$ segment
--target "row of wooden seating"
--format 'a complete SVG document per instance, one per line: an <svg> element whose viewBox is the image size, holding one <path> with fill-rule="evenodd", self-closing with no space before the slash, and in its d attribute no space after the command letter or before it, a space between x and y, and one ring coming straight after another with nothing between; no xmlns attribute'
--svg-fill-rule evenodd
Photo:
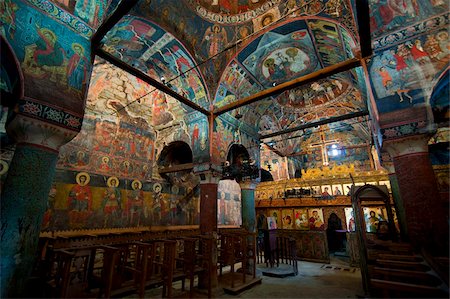
<svg viewBox="0 0 450 299"><path fill-rule="evenodd" d="M129 243L76 248L48 250L46 261L40 272L44 274L46 287L42 293L42 297L64 298L103 297L107 298L124 296L129 293L137 293L142 299L147 288L162 286L162 297L173 298L173 282L178 280L182 281L182 291L185 291L185 280L189 278L189 296L193 298L194 284L194 276L201 274L208 278L210 269L213 238L203 236L185 238L141 241L137 241ZM211 282L206 283L208 290L208 296L211 297Z"/></svg>
<svg viewBox="0 0 450 299"><path fill-rule="evenodd" d="M235 276L237 272L235 269L236 264L241 264L240 274L241 278L241 284L245 284L247 281L247 275L251 275L253 279L256 277L256 233L250 233L244 230L232 230L230 231L225 231L220 233L218 237L218 258L219 276L223 276L223 267L230 266L230 272L229 272L231 288L234 288L236 283Z"/></svg>

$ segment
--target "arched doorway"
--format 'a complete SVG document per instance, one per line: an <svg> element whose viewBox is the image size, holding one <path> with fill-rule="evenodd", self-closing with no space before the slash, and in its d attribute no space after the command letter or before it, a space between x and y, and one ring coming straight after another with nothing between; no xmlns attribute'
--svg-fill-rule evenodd
<svg viewBox="0 0 450 299"><path fill-rule="evenodd" d="M191 149L188 144L182 141L174 141L164 147L157 161L158 172L165 181L155 183L155 185L165 185L165 195L166 213L160 217L160 222L167 225L191 225L198 224L199 218L200 205L199 178L192 172L193 166L193 157Z"/></svg>

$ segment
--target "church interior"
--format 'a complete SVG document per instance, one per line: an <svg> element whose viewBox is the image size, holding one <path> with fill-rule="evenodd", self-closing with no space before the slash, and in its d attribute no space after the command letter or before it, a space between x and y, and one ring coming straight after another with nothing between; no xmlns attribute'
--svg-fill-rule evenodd
<svg viewBox="0 0 450 299"><path fill-rule="evenodd" d="M3 0L0 4L1 59L0 164L1 220L1 297L43 298L146 297L151 289L160 297L216 297L220 288L232 294L265 284L263 268L274 276L281 268L302 280L303 262L330 265L336 256L343 257L347 268L359 268L361 295L366 298L415 297L449 298L449 51L449 2L440 0ZM173 286L181 282L183 293L176 293ZM336 299L347 295L335 293Z"/></svg>

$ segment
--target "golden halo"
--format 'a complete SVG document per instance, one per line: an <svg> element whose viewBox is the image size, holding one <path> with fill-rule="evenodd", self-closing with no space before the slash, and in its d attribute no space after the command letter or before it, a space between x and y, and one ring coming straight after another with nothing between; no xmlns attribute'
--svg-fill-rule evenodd
<svg viewBox="0 0 450 299"><path fill-rule="evenodd" d="M109 177L107 181L107 185L110 187L118 187L119 183L119 179L117 177L113 176L111 177ZM112 180L114 180L115 178L116 182L114 186L112 184Z"/></svg>
<svg viewBox="0 0 450 299"><path fill-rule="evenodd" d="M72 46L73 51L76 52L75 47L79 47L81 50L81 54L84 54L84 48L81 44L77 43L72 43L71 48Z"/></svg>
<svg viewBox="0 0 450 299"><path fill-rule="evenodd" d="M132 189L135 190L140 190L142 187L142 182L136 179L132 181ZM139 183L138 184L137 188L135 187L135 183Z"/></svg>
<svg viewBox="0 0 450 299"><path fill-rule="evenodd" d="M40 29L40 30L43 36L46 33L50 34L54 42L56 40L56 36L54 32L49 29L45 28L44 28Z"/></svg>
<svg viewBox="0 0 450 299"><path fill-rule="evenodd" d="M160 192L162 191L162 187L160 183L155 183L153 186L153 191L156 192ZM159 191L156 191L157 188L159 188Z"/></svg>
<svg viewBox="0 0 450 299"><path fill-rule="evenodd" d="M81 172L76 175L76 181L80 186L84 186L88 184L90 180L90 175L86 172ZM81 176L85 176L86 178L85 182L83 183L80 182L80 178Z"/></svg>

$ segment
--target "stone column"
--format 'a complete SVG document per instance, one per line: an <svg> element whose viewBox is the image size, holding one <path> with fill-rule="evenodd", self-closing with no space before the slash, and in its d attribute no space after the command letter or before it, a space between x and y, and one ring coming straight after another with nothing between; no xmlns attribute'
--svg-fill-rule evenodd
<svg viewBox="0 0 450 299"><path fill-rule="evenodd" d="M217 267L218 256L217 245L217 200L218 184L220 177L218 173L211 171L199 173L200 178L200 230L201 234L213 236L215 241L212 247L212 254L211 258L212 260L210 272L211 285L213 289L218 286ZM207 276L200 276L200 287L205 287Z"/></svg>
<svg viewBox="0 0 450 299"><path fill-rule="evenodd" d="M386 141L382 144L392 158L397 178L400 195L405 211L405 216L410 242L416 247L426 249L434 254L448 254L448 205L444 204L440 199L435 176L428 153L428 142L429 138L427 134L422 134Z"/></svg>
<svg viewBox="0 0 450 299"><path fill-rule="evenodd" d="M46 208L49 192L53 179L60 146L66 143L76 135L75 131L64 129L46 122L18 114L7 127L8 132L17 142L16 147L3 188L1 196L1 276L2 298L19 296L24 292L26 282L30 275L37 256L37 248L42 220Z"/></svg>
<svg viewBox="0 0 450 299"><path fill-rule="evenodd" d="M388 176L391 188L392 196L394 201L394 205L396 210L397 218L400 230L400 236L403 241L408 241L408 237L405 212L404 206L401 197L394 165L392 161L383 161L382 165L388 172Z"/></svg>

